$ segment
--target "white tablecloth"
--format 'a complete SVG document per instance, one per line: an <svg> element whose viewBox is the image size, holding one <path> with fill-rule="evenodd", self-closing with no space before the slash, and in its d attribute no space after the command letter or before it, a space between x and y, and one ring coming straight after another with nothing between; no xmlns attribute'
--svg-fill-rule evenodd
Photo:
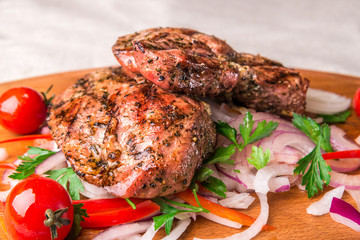
<svg viewBox="0 0 360 240"><path fill-rule="evenodd" d="M0 82L12 81L23 78L59 72L118 64L111 53L111 47L118 36L130 33L151 27L163 26L188 27L226 39L228 43L240 52L258 53L281 62L287 66L360 76L360 0L354 0L307 0L297 1L269 0L265 1L257 0L246 1L228 0L130 0L126 1L114 0L97 1L93 0L0 0Z"/></svg>

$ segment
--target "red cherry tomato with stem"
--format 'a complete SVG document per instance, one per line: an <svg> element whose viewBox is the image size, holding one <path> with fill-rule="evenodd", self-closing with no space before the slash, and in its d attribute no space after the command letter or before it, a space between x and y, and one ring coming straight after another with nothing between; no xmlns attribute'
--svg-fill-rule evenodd
<svg viewBox="0 0 360 240"><path fill-rule="evenodd" d="M64 239L70 231L73 221L73 217L74 211L71 199L64 187L54 180L37 176L31 176L20 182L12 189L7 198L5 205L5 226L9 235L14 239L40 239L38 240L52 239L52 235L56 232L57 236L53 238L59 240Z"/></svg>
<svg viewBox="0 0 360 240"><path fill-rule="evenodd" d="M360 88L358 88L354 96L353 103L353 107L358 117L360 117Z"/></svg>
<svg viewBox="0 0 360 240"><path fill-rule="evenodd" d="M32 133L39 129L46 117L47 113L47 107L41 95L36 91L30 88L24 87L20 87L16 88L12 88L3 93L0 98L0 124L5 128L13 132L20 134L27 134Z"/></svg>

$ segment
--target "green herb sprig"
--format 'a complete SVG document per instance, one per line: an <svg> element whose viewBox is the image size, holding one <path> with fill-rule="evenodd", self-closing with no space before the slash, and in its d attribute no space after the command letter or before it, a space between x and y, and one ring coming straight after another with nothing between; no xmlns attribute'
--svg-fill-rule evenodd
<svg viewBox="0 0 360 240"><path fill-rule="evenodd" d="M197 196L196 191L193 191L196 200L199 207L177 202L164 197L160 198L160 196L152 200L161 207L160 212L164 214L159 216L153 217L153 218L155 225L155 230L159 229L162 225L165 225L165 231L168 235L169 234L171 230L174 218L177 214L187 212L192 212L196 213L201 212L209 213L209 211L201 206ZM169 203L178 206L179 206L187 209L179 209L172 206L167 203Z"/></svg>
<svg viewBox="0 0 360 240"><path fill-rule="evenodd" d="M29 146L28 155L19 156L18 157L22 162L16 169L14 173L9 176L10 178L20 180L24 179L35 173L35 170L37 166L43 162L49 157L55 154L56 152L41 148ZM37 155L32 158L29 155Z"/></svg>

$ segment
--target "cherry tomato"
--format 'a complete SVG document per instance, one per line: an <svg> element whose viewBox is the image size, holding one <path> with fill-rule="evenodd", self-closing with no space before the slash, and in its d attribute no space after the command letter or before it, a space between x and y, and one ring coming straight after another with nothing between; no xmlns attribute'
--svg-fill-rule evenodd
<svg viewBox="0 0 360 240"><path fill-rule="evenodd" d="M20 182L12 189L7 198L5 205L5 224L8 234L14 239L37 239L41 240L46 239L51 239L51 232L50 228L55 228L58 235L56 239L60 240L65 238L69 232L72 225L74 212L71 199L66 190L57 182L51 179L36 176L28 178ZM52 211L56 215L61 215L55 220L66 224L59 227L53 224L51 227L46 225L44 221L46 220L46 223L50 223L49 217ZM57 214L61 211L65 211L61 214Z"/></svg>
<svg viewBox="0 0 360 240"><path fill-rule="evenodd" d="M360 88L358 88L354 96L353 103L353 107L358 117L360 117Z"/></svg>
<svg viewBox="0 0 360 240"><path fill-rule="evenodd" d="M37 130L45 120L47 112L47 108L45 103L43 99L40 94L36 91L30 88L24 87L17 88L11 88L1 95L0 100L0 124L5 128L16 133L21 134L28 134L33 132Z"/></svg>

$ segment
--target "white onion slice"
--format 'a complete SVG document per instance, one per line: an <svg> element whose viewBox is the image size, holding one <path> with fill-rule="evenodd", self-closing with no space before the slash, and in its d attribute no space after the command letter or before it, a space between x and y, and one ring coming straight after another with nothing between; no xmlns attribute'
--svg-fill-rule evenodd
<svg viewBox="0 0 360 240"><path fill-rule="evenodd" d="M213 239L211 240L247 240L252 238L256 236L262 229L262 228L267 222L269 214L269 207L266 194L261 194L263 193L256 192L259 198L260 202L261 211L260 214L253 224L247 229L244 231L225 238L221 238ZM194 240L203 240L198 238L194 238Z"/></svg>
<svg viewBox="0 0 360 240"><path fill-rule="evenodd" d="M359 145L360 145L360 134L354 141Z"/></svg>
<svg viewBox="0 0 360 240"><path fill-rule="evenodd" d="M353 229L358 232L360 232L360 214L353 206L346 202L338 198L333 198L333 199L330 210L330 215L333 220L349 227Z"/></svg>
<svg viewBox="0 0 360 240"><path fill-rule="evenodd" d="M35 172L37 174L42 174L49 170L60 169L66 167L67 167L66 159L65 156L62 151L59 151L48 158L36 167Z"/></svg>
<svg viewBox="0 0 360 240"><path fill-rule="evenodd" d="M275 193L279 192L283 192L291 190L290 189L290 182L288 177L275 177L270 179L268 185L269 183L269 188L271 192L275 192Z"/></svg>
<svg viewBox="0 0 360 240"><path fill-rule="evenodd" d="M149 228L147 230L142 236L140 240L152 240L156 234L157 232L160 228L159 227L156 231L154 226L155 224L155 222L153 222Z"/></svg>
<svg viewBox="0 0 360 240"><path fill-rule="evenodd" d="M82 192L80 192L83 196L94 199L112 198L116 197L108 192L103 188L98 187L85 181L80 178L79 178L82 183L84 187L84 191Z"/></svg>
<svg viewBox="0 0 360 240"><path fill-rule="evenodd" d="M331 180L329 185L333 187L344 186L345 186L346 189L351 190L360 190L360 174L356 175L350 175L342 173L339 173L335 171L332 171L330 172Z"/></svg>
<svg viewBox="0 0 360 240"><path fill-rule="evenodd" d="M338 95L338 94L322 90L317 89L309 88L306 95L306 111L308 112L320 114L334 114L342 112L346 110L350 107L351 101L351 99L343 96Z"/></svg>
<svg viewBox="0 0 360 240"><path fill-rule="evenodd" d="M227 192L226 195L227 196L225 199L219 200L219 202L222 206L230 208L239 209L246 209L252 204L255 199L254 197L250 196L250 194L248 193L243 193Z"/></svg>
<svg viewBox="0 0 360 240"><path fill-rule="evenodd" d="M8 154L5 148L0 148L0 162L6 160L8 158Z"/></svg>
<svg viewBox="0 0 360 240"><path fill-rule="evenodd" d="M308 214L316 215L318 216L323 215L329 212L331 206L332 200L334 197L339 198L341 198L345 189L345 187L344 186L340 186L328 192L318 201L311 204L306 210Z"/></svg>
<svg viewBox="0 0 360 240"><path fill-rule="evenodd" d="M150 226L151 228L152 221L145 221L147 222L142 222L126 224L122 224L111 227L100 233L93 238L93 240L106 240L121 239L126 240L137 234L145 232Z"/></svg>
<svg viewBox="0 0 360 240"><path fill-rule="evenodd" d="M268 183L271 178L275 176L284 175L292 175L293 173L294 167L289 165L281 164L272 164L260 169L257 173L254 180L254 185L255 191L260 192L258 193L266 194L270 189Z"/></svg>
<svg viewBox="0 0 360 240"><path fill-rule="evenodd" d="M191 223L191 219L189 218L187 218L180 221L178 221L177 225L173 228L169 235L165 236L167 237L162 238L162 240L171 240L178 239L190 224Z"/></svg>
<svg viewBox="0 0 360 240"><path fill-rule="evenodd" d="M237 229L239 229L243 226L240 223L229 220L230 219L223 218L211 213L207 213L201 212L197 214L209 220L217 223L222 225Z"/></svg>

